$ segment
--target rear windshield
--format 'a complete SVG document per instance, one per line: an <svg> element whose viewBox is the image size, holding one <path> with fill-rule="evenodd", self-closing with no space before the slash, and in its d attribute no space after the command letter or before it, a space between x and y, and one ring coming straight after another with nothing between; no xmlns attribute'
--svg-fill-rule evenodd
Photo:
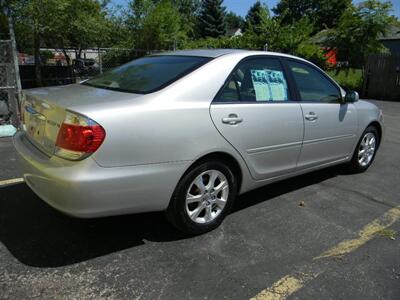
<svg viewBox="0 0 400 300"><path fill-rule="evenodd" d="M181 56L175 56L166 55L162 56L153 56L141 58L130 62L91 79L83 83L83 84L101 88L109 89L126 92L139 93L143 94L153 92L164 87L197 68L209 61L210 58L203 57Z"/></svg>

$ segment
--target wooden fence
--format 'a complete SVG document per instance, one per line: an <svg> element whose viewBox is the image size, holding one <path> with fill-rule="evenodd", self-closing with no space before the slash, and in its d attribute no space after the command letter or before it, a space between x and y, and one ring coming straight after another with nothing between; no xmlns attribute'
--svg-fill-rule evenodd
<svg viewBox="0 0 400 300"><path fill-rule="evenodd" d="M400 55L379 54L369 55L365 69L365 73L363 85L363 97L366 98L379 99L383 100L400 101Z"/></svg>

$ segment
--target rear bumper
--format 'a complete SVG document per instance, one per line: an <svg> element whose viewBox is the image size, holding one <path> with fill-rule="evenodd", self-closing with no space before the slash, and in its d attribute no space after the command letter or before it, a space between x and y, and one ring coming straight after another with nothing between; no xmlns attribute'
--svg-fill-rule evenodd
<svg viewBox="0 0 400 300"><path fill-rule="evenodd" d="M109 168L101 167L90 157L82 161L76 162L67 161L57 157L50 158L42 153L25 138L23 133L19 132L12 138L18 154L18 160L22 169L26 183L36 194L51 206L64 213L77 217L88 218L123 214L163 210L167 208L174 189L181 176L190 162L179 162L133 166Z"/></svg>

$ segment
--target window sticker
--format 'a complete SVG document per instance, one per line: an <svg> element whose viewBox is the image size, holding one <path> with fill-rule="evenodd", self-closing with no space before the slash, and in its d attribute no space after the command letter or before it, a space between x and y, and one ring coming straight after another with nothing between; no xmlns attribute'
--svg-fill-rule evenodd
<svg viewBox="0 0 400 300"><path fill-rule="evenodd" d="M282 71L273 70L265 69L259 70L254 69L250 70L253 84L256 96L256 101L284 101L288 100L287 95L287 85Z"/></svg>

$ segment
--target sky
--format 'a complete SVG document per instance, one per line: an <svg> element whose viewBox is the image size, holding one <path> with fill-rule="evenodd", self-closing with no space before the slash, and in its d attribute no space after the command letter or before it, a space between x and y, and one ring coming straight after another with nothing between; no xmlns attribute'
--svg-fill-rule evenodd
<svg viewBox="0 0 400 300"><path fill-rule="evenodd" d="M252 4L256 2L256 0L224 0L224 4L227 8L227 11L232 11L244 17L246 15L249 8ZM391 0L393 1L389 1L393 4L393 10L392 14L398 16L396 17L400 17L400 0ZM270 9L277 5L276 4L280 1L278 0L265 0L261 2L264 2ZM362 2L362 0L353 0L353 3L357 3Z"/></svg>
<svg viewBox="0 0 400 300"><path fill-rule="evenodd" d="M257 1L255 0L224 0L224 4L227 8L227 11L232 11L237 14L244 17L252 4L253 4ZM393 6L393 10L392 14L400 18L400 0L392 0L389 2L392 2ZM280 0L262 0L270 9L274 7L277 3ZM115 5L120 5L125 6L128 1L129 0L111 0L111 3ZM362 0L353 0L353 3L357 3L362 2Z"/></svg>

